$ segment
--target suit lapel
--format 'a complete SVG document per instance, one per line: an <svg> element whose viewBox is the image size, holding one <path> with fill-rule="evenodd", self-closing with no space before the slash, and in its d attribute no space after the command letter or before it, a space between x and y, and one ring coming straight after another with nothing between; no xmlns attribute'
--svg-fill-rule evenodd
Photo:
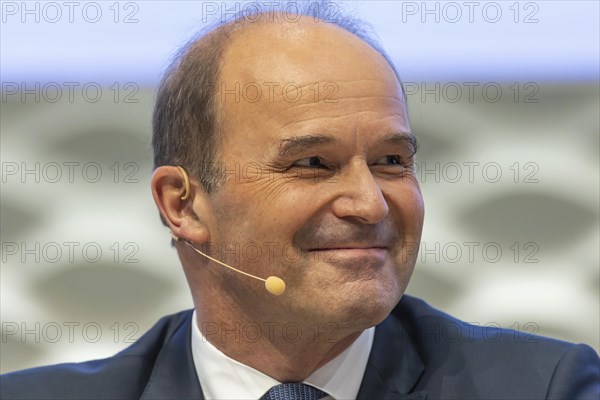
<svg viewBox="0 0 600 400"><path fill-rule="evenodd" d="M397 318L392 314L376 327L372 349L358 394L356 399L367 399L380 398L402 400L423 400L427 398L427 393L422 391L411 392L424 370L424 366L408 333Z"/></svg>
<svg viewBox="0 0 600 400"><path fill-rule="evenodd" d="M186 319L173 333L165 339L165 343L158 356L150 378L141 397L142 400L175 399L204 399L193 361L191 349L191 324L192 312L190 311Z"/></svg>

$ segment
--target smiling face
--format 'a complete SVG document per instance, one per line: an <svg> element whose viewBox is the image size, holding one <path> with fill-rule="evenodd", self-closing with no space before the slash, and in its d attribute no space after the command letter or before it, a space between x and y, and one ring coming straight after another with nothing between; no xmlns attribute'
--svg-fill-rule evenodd
<svg viewBox="0 0 600 400"><path fill-rule="evenodd" d="M250 273L263 277L276 274L286 282L287 290L282 297L274 297L263 290L258 282L220 270L211 277L247 313L303 323L333 323L341 329L367 328L385 318L403 294L412 273L422 229L423 203L418 183L412 171L414 148L400 86L392 70L381 55L353 35L339 28L305 18L299 23L274 23L252 26L233 38L224 54L219 79L218 108L223 123L219 158L229 177L219 189L209 195L211 214L209 221L210 242L221 249L215 256ZM237 88L241 95L223 91Z"/></svg>

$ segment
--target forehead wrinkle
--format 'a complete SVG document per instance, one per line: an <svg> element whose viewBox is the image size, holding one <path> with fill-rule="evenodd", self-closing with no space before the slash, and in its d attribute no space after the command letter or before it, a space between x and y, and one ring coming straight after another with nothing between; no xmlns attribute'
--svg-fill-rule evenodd
<svg viewBox="0 0 600 400"><path fill-rule="evenodd" d="M333 102L315 101L309 100L305 102L299 103L294 104L285 110L285 111L297 109L301 107L313 105L317 103L322 103L328 105L333 105L348 101L355 100L383 99L389 99L400 103L401 106L403 106L405 102L401 99L396 96L384 95L366 95L362 96L353 96L341 98L336 99L336 98L331 99Z"/></svg>
<svg viewBox="0 0 600 400"><path fill-rule="evenodd" d="M316 83L323 84L335 84L358 83L371 83L387 85L387 83L382 79L336 79L334 80L321 79L310 82L304 82L300 83L292 82L302 89L315 85ZM397 88L400 89L400 87Z"/></svg>
<svg viewBox="0 0 600 400"><path fill-rule="evenodd" d="M334 120L336 119L347 118L350 116L354 116L358 114L371 113L379 113L379 111L373 110L365 110L361 111L355 111L341 115L321 116L316 116L310 117L303 119L296 119L280 126L277 130L283 130L291 125L304 122L310 121L314 121L322 119ZM406 121L405 115L400 112L397 112L388 114L384 117L377 119L381 119L396 116L400 117L401 121Z"/></svg>

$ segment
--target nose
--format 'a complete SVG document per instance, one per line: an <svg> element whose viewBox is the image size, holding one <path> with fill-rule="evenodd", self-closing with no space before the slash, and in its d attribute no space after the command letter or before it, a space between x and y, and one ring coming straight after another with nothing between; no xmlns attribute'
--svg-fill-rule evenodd
<svg viewBox="0 0 600 400"><path fill-rule="evenodd" d="M339 180L335 183L338 193L332 205L333 213L339 218L353 218L364 224L376 224L385 218L390 210L379 185L373 176L369 168L364 161L358 161L350 165L345 173L339 175Z"/></svg>

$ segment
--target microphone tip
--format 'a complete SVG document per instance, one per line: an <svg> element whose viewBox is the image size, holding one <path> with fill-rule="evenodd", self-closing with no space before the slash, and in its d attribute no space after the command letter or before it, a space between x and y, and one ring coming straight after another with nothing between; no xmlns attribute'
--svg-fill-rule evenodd
<svg viewBox="0 0 600 400"><path fill-rule="evenodd" d="M265 286L267 291L272 294L276 296L278 296L284 293L286 288L285 282L280 278L275 276L269 276L265 281Z"/></svg>

